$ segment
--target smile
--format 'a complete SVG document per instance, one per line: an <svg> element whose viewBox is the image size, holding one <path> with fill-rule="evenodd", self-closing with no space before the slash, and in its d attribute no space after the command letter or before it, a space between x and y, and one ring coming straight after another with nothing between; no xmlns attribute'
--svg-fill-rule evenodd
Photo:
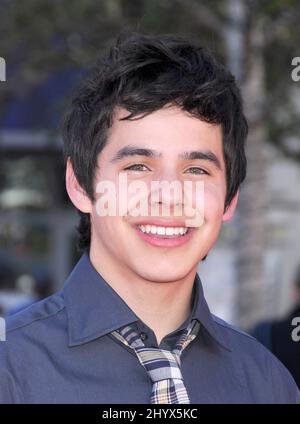
<svg viewBox="0 0 300 424"><path fill-rule="evenodd" d="M138 236L146 242L154 246L159 247L168 247L168 248L181 246L188 242L192 236L195 228L186 227L180 226L167 226L147 224L143 224L135 225Z"/></svg>
<svg viewBox="0 0 300 424"><path fill-rule="evenodd" d="M167 227L151 225L139 225L140 230L144 233L149 234L156 234L162 236L166 235L169 236L181 236L187 233L188 229L187 227Z"/></svg>

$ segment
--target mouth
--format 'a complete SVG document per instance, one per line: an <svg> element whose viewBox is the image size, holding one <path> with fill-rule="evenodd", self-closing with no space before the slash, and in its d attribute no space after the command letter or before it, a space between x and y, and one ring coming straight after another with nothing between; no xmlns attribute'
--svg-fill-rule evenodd
<svg viewBox="0 0 300 424"><path fill-rule="evenodd" d="M168 226L144 224L137 224L135 228L140 238L152 245L160 247L176 247L181 246L189 241L195 229L196 228L180 226Z"/></svg>

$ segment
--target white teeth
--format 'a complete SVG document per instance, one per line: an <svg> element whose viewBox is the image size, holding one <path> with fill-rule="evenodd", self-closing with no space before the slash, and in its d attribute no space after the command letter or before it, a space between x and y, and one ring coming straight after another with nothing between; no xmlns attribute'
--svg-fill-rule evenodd
<svg viewBox="0 0 300 424"><path fill-rule="evenodd" d="M165 235L171 236L174 235L185 235L188 230L188 228L184 227L165 227L150 225L139 225L140 230L144 233L150 234Z"/></svg>
<svg viewBox="0 0 300 424"><path fill-rule="evenodd" d="M167 227L166 230L166 235L173 235L173 229L169 227Z"/></svg>
<svg viewBox="0 0 300 424"><path fill-rule="evenodd" d="M165 235L165 228L163 227L158 227L157 230L157 234L161 235Z"/></svg>
<svg viewBox="0 0 300 424"><path fill-rule="evenodd" d="M157 232L157 227L153 226L151 226L151 230L149 231L153 234L156 234Z"/></svg>

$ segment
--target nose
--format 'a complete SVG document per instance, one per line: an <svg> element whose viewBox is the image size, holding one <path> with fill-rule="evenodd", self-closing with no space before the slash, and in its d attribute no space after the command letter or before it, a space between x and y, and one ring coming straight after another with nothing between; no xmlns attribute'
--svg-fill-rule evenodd
<svg viewBox="0 0 300 424"><path fill-rule="evenodd" d="M170 210L170 213L174 212L174 208L182 208L183 202L183 181L178 174L177 170L170 167L165 167L155 174L155 178L151 181L150 194L150 202L152 207L161 205L168 210Z"/></svg>
<svg viewBox="0 0 300 424"><path fill-rule="evenodd" d="M184 217L186 220L187 226L194 227L200 227L204 221L204 185L203 181L189 181L177 172L176 170L170 167L163 169L155 175L156 180L152 179L150 189L149 204L151 208L151 214L154 216Z"/></svg>

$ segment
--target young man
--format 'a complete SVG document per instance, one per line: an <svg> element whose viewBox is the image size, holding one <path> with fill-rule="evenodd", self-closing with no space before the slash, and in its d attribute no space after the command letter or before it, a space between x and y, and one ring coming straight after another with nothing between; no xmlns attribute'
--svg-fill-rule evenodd
<svg viewBox="0 0 300 424"><path fill-rule="evenodd" d="M61 291L11 318L7 324L7 341L0 345L0 401L11 403L298 403L299 393L291 376L279 361L254 339L215 317L209 311L196 269L217 240L222 223L231 219L236 208L239 187L245 176L244 144L247 132L239 91L231 74L205 49L193 42L174 36L152 36L133 33L119 38L74 99L64 125L65 152L67 161L66 183L69 197L81 214L80 243L85 252ZM170 190L163 189L158 183L168 183Z"/></svg>

